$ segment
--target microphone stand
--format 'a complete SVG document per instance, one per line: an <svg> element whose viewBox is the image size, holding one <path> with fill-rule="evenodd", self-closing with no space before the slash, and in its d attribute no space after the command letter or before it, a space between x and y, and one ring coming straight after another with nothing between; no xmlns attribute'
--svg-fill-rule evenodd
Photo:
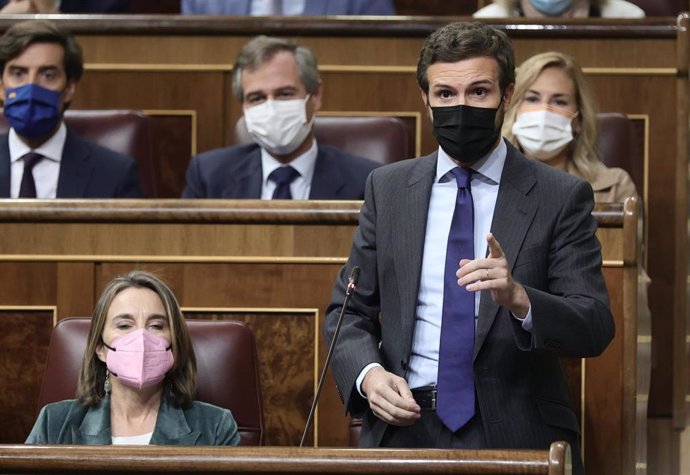
<svg viewBox="0 0 690 475"><path fill-rule="evenodd" d="M309 412L307 421L301 439L299 447L303 447L307 433L312 423L313 418L323 385L325 377L340 331L345 310L349 302L350 298L356 289L360 271L359 266L354 266L352 270L349 278L345 296L337 322L333 338L329 347L327 355L318 383L316 393Z"/></svg>

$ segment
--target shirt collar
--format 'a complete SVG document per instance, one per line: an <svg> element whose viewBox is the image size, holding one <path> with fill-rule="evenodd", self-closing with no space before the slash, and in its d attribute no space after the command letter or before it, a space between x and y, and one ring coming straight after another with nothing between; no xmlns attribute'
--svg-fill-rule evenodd
<svg viewBox="0 0 690 475"><path fill-rule="evenodd" d="M312 145L306 152L292 160L289 164L300 173L300 177L306 180L307 183L311 183L314 172L318 150L317 142L314 140ZM268 183L268 176L276 169L285 165L273 157L263 148L261 148L261 155L263 182L264 186Z"/></svg>
<svg viewBox="0 0 690 475"><path fill-rule="evenodd" d="M30 152L36 152L51 160L59 163L61 160L67 133L65 123L62 121L59 127L55 134L37 148L32 149L20 139L14 128L10 129L8 141L9 141L9 149L11 162L15 162L21 159L25 155Z"/></svg>
<svg viewBox="0 0 690 475"><path fill-rule="evenodd" d="M507 147L503 138L498 144L486 157L471 165L471 167L483 180L496 185L500 184L501 177L507 154ZM441 182L450 170L458 166L439 145L438 153L437 168L435 182Z"/></svg>

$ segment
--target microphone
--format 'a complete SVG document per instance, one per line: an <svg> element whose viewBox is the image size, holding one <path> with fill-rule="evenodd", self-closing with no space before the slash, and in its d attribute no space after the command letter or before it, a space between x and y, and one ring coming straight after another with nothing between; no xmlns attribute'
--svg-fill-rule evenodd
<svg viewBox="0 0 690 475"><path fill-rule="evenodd" d="M360 268L357 266L353 266L347 285L345 296L337 322L333 338L329 347L326 358L317 386L316 393L309 412L308 417L299 446L302 447L306 438L307 433L311 425L314 414L320 395L326 374L340 331L345 310L349 302L351 296L355 291L357 287L360 273Z"/></svg>

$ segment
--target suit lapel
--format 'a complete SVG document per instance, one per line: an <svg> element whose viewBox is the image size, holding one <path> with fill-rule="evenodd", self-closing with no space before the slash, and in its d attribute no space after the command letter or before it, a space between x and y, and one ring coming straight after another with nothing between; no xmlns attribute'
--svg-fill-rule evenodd
<svg viewBox="0 0 690 475"><path fill-rule="evenodd" d="M527 232L531 225L538 207L536 200L527 195L536 183L536 181L528 160L519 154L515 148L508 144L508 151L502 175L492 221L491 230L504 251L511 272ZM488 292L483 292L481 298L476 333L474 353L475 359L482 346L499 310L499 306L495 303Z"/></svg>
<svg viewBox="0 0 690 475"><path fill-rule="evenodd" d="M338 199L341 190L346 184L341 173L338 173L339 164L328 155L319 147L314 170L309 196L309 198L314 200L323 199Z"/></svg>
<svg viewBox="0 0 690 475"><path fill-rule="evenodd" d="M11 161L10 156L8 135L6 134L0 136L0 198L9 198L10 196Z"/></svg>
<svg viewBox="0 0 690 475"><path fill-rule="evenodd" d="M242 162L232 169L232 174L227 181L228 184L223 191L222 198L235 199L261 199L262 183L263 177L261 163L261 149L257 147L250 152Z"/></svg>
<svg viewBox="0 0 690 475"><path fill-rule="evenodd" d="M398 238L395 242L395 253L398 257L394 259L401 301L401 330L402 342L410 348L413 333L420 280L429 201L436 170L437 152L433 154L417 159L408 176L406 188L403 192L395 192L396 199L399 199L401 212L396 223Z"/></svg>
<svg viewBox="0 0 690 475"><path fill-rule="evenodd" d="M78 198L85 197L87 185L93 172L94 164L88 147L83 141L68 129L61 160L57 191L57 198Z"/></svg>

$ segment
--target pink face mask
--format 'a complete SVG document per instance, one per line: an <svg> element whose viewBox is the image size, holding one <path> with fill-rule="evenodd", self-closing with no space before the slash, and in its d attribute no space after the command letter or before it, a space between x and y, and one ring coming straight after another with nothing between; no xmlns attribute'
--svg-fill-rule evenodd
<svg viewBox="0 0 690 475"><path fill-rule="evenodd" d="M161 382L165 378L165 374L172 368L174 361L170 344L166 339L145 330L142 329L117 337L111 341L111 346L104 344L109 350L106 356L106 364L109 371L126 385L138 389L149 387Z"/></svg>

